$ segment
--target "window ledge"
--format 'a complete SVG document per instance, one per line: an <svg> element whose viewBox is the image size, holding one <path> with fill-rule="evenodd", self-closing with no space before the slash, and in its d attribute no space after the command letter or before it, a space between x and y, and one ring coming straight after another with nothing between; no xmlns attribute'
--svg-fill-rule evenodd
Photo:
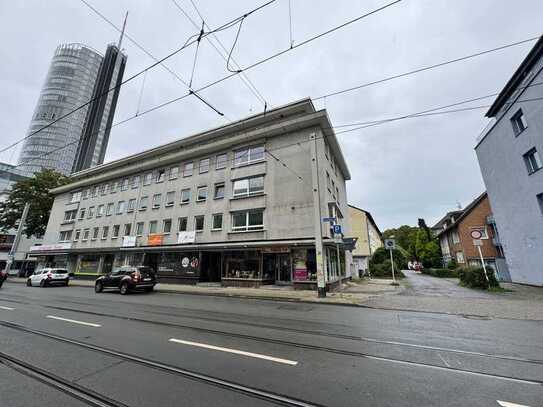
<svg viewBox="0 0 543 407"><path fill-rule="evenodd" d="M528 127L525 127L524 129L515 134L515 137L517 137L521 135Z"/></svg>
<svg viewBox="0 0 543 407"><path fill-rule="evenodd" d="M257 193L245 195L235 196L229 199L232 200L246 199L249 198L265 196L267 194L263 192L261 193Z"/></svg>
<svg viewBox="0 0 543 407"><path fill-rule="evenodd" d="M260 232L264 232L267 230L265 229L260 229L256 230L239 230L229 231L228 234L238 234L251 233Z"/></svg>
<svg viewBox="0 0 543 407"><path fill-rule="evenodd" d="M180 203L181 207L183 205L187 205L191 202L190 201L188 202L182 202Z"/></svg>
<svg viewBox="0 0 543 407"><path fill-rule="evenodd" d="M173 207L174 205L174 203L169 203L171 204L166 204L163 206L168 207Z"/></svg>
<svg viewBox="0 0 543 407"><path fill-rule="evenodd" d="M208 200L206 199L204 200L196 200L196 203L204 203Z"/></svg>
<svg viewBox="0 0 543 407"><path fill-rule="evenodd" d="M66 221L62 221L61 224L62 225L71 224L75 223L75 220L64 220Z"/></svg>
<svg viewBox="0 0 543 407"><path fill-rule="evenodd" d="M543 167L541 167L531 172L529 172L528 176L529 174L529 176L534 174L541 170L542 168L543 170Z"/></svg>
<svg viewBox="0 0 543 407"><path fill-rule="evenodd" d="M222 228L218 229L210 229L211 232L219 232L223 230Z"/></svg>
<svg viewBox="0 0 543 407"><path fill-rule="evenodd" d="M233 169L245 167L257 164L266 162L266 160L264 159L258 159L260 160L256 160L245 163L242 163L238 165L233 165L231 168Z"/></svg>
<svg viewBox="0 0 543 407"><path fill-rule="evenodd" d="M139 211L142 212L146 210L148 208L140 208Z"/></svg>

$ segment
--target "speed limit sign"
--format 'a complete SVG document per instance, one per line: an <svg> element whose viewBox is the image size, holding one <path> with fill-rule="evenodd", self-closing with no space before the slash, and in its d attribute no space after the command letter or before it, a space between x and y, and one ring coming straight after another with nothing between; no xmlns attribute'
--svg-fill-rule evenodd
<svg viewBox="0 0 543 407"><path fill-rule="evenodd" d="M470 234L473 239L478 240L482 238L482 232L479 230L472 230Z"/></svg>

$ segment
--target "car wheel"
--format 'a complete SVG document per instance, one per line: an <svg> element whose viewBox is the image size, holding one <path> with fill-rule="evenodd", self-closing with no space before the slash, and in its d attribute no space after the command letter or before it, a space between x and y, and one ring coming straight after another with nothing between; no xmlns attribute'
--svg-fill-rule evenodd
<svg viewBox="0 0 543 407"><path fill-rule="evenodd" d="M129 291L128 283L124 282L123 282L120 287L120 294L122 295L126 295Z"/></svg>
<svg viewBox="0 0 543 407"><path fill-rule="evenodd" d="M29 287L33 286L32 285L31 280L29 279L27 279L26 285Z"/></svg>
<svg viewBox="0 0 543 407"><path fill-rule="evenodd" d="M47 283L48 282L44 279L43 278L40 282L40 287L46 287Z"/></svg>
<svg viewBox="0 0 543 407"><path fill-rule="evenodd" d="M95 293L101 293L103 290L103 286L102 282L99 281L95 283Z"/></svg>
<svg viewBox="0 0 543 407"><path fill-rule="evenodd" d="M148 292L152 292L154 290L154 286L150 287L145 288L145 291Z"/></svg>

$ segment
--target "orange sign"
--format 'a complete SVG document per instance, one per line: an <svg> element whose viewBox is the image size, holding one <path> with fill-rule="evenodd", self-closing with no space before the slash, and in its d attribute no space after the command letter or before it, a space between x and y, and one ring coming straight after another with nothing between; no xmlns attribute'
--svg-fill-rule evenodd
<svg viewBox="0 0 543 407"><path fill-rule="evenodd" d="M163 244L164 236L164 235L160 233L156 233L154 234L150 234L148 235L147 244L150 246L159 246Z"/></svg>

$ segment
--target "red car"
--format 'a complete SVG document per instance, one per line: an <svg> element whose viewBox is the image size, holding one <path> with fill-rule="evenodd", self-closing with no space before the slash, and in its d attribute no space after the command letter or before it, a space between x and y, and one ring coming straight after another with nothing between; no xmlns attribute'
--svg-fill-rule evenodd
<svg viewBox="0 0 543 407"><path fill-rule="evenodd" d="M4 270L0 270L0 287L2 287L2 285L7 278L8 274L7 275L7 271Z"/></svg>

